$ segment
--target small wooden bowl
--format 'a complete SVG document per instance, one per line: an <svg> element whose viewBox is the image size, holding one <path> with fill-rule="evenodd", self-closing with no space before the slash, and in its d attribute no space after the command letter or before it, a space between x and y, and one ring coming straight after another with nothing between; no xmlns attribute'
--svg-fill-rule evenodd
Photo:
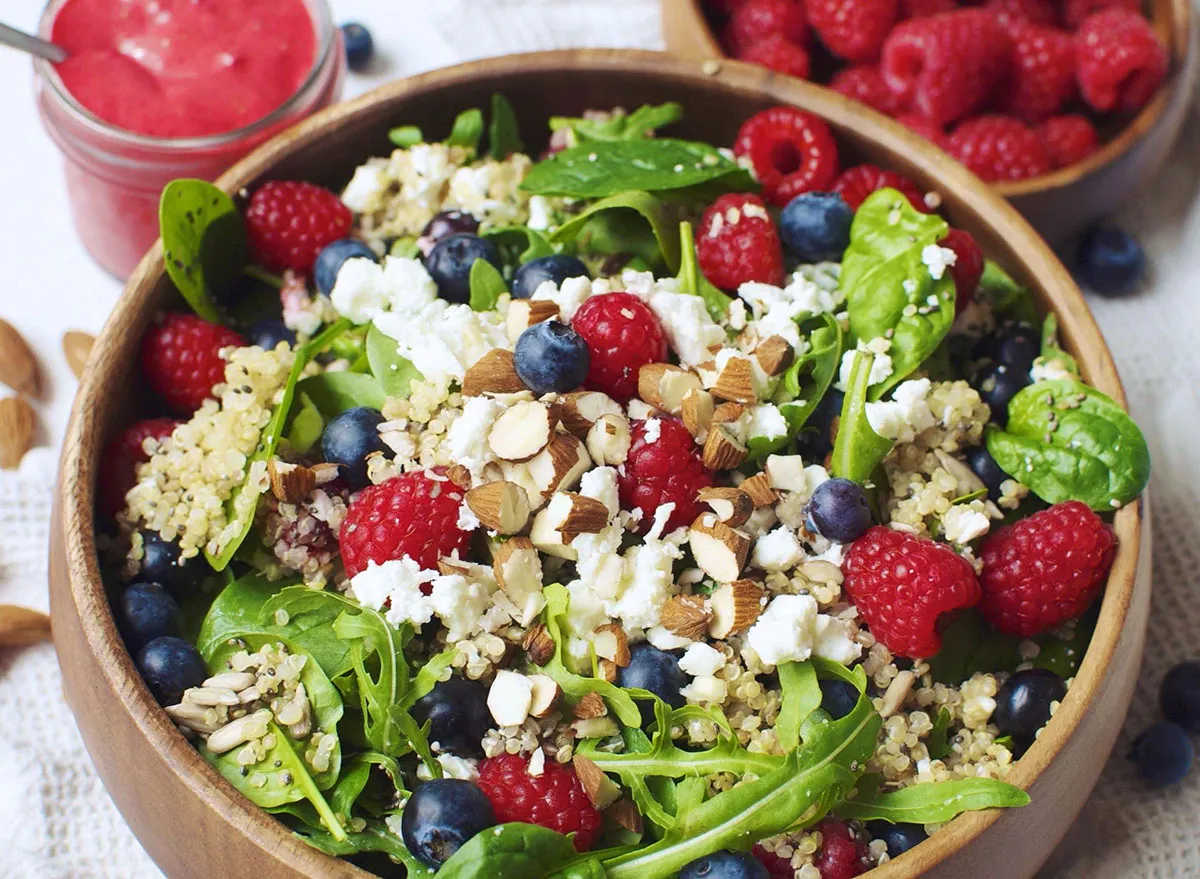
<svg viewBox="0 0 1200 879"><path fill-rule="evenodd" d="M625 51L556 52L492 59L393 82L355 101L325 111L265 145L219 181L230 192L273 178L303 178L339 187L366 157L389 149L385 133L393 125L415 123L431 134L449 131L452 118L462 108L484 105L495 90L511 97L533 152L550 113L578 114L586 108L680 101L688 111L678 135L729 143L747 115L784 101L828 119L851 157L895 168L943 195L948 219L973 233L984 249L1034 290L1042 307L1057 311L1066 345L1091 383L1121 401L1124 394L1107 347L1070 276L1034 231L1004 202L966 171L907 130L860 110L835 93L733 62L720 70L660 54ZM54 632L67 696L95 765L123 815L157 863L172 877L363 877L361 870L311 849L230 787L177 731L146 690L115 628L99 568L93 518L94 487L104 441L136 410L135 356L140 338L157 309L181 305L164 273L160 244L139 265L98 340L80 387L64 447L50 561ZM917 876L1011 879L1031 875L1058 842L1094 785L1121 726L1139 666L1149 603L1149 553L1143 500L1116 513L1119 547L1092 645L1066 699L1045 731L1008 777L1034 796L1026 809L963 815L929 841L871 874L881 879Z"/></svg>
<svg viewBox="0 0 1200 879"><path fill-rule="evenodd" d="M1171 58L1168 74L1157 95L1108 139L1096 153L1079 163L1033 179L993 184L993 188L1010 201L1049 242L1057 244L1088 225L1113 213L1161 168L1184 123L1200 57L1191 0L1149 0L1149 17L1156 32L1167 47ZM703 0L663 0L663 29L667 49L684 57L700 59L725 58L724 51L709 25L703 10ZM859 104L859 113L876 112Z"/></svg>

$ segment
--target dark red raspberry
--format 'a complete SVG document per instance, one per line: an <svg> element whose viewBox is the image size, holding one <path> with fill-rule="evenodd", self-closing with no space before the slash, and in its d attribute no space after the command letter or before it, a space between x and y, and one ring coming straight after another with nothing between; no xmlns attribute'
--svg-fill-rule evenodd
<svg viewBox="0 0 1200 879"><path fill-rule="evenodd" d="M142 340L140 355L141 370L151 388L163 399L172 410L182 415L190 415L207 399L211 397L213 386L224 381L225 361L220 355L222 348L247 346L246 340L233 331L190 314L168 313L161 321L151 326Z"/></svg>
<svg viewBox="0 0 1200 879"><path fill-rule="evenodd" d="M1055 4L1052 0L989 0L984 7L997 15L1001 24L1011 31L1014 26L1026 23L1040 25L1053 26L1057 24L1058 16Z"/></svg>
<svg viewBox="0 0 1200 879"><path fill-rule="evenodd" d="M1067 500L997 531L986 540L982 549L983 572L980 579L983 593L980 609L986 620L999 631L1018 637L1033 637L1084 613L1103 588L1114 556L1115 538L1112 531L1098 515L1081 502Z"/></svg>
<svg viewBox="0 0 1200 879"><path fill-rule="evenodd" d="M829 88L887 115L893 115L903 108L886 84L877 67L863 65L844 68L836 73L829 84Z"/></svg>
<svg viewBox="0 0 1200 879"><path fill-rule="evenodd" d="M956 297L956 313L961 313L973 298L984 270L984 254L971 234L962 229L951 229L939 244L955 253L955 263L949 267L955 283Z"/></svg>
<svg viewBox="0 0 1200 879"><path fill-rule="evenodd" d="M1051 170L1051 162L1037 134L1019 120L1004 116L988 115L965 120L947 138L946 150L978 176L987 181L1002 181L1026 179L1044 174Z"/></svg>
<svg viewBox="0 0 1200 879"><path fill-rule="evenodd" d="M1112 8L1118 8L1140 14L1142 7L1141 0L1064 0L1062 7L1062 17L1064 25L1072 29L1077 29L1087 17L1093 13Z"/></svg>
<svg viewBox="0 0 1200 879"><path fill-rule="evenodd" d="M1075 36L1077 74L1080 91L1088 105L1101 112L1129 112L1139 109L1149 101L1162 83L1168 69L1168 53L1147 20L1137 13L1121 8L1111 8L1088 16L1081 24Z"/></svg>
<svg viewBox="0 0 1200 879"><path fill-rule="evenodd" d="M780 35L792 43L803 46L808 40L808 25L803 6L796 0L745 0L732 14L725 32L726 43L731 52L739 57L753 45L771 36Z"/></svg>
<svg viewBox="0 0 1200 879"><path fill-rule="evenodd" d="M901 0L901 20L925 17L951 11L958 8L959 4L954 0Z"/></svg>
<svg viewBox="0 0 1200 879"><path fill-rule="evenodd" d="M998 109L1031 124L1036 124L1053 115L1075 95L1076 88L1074 39L1070 33L1056 28L1031 24L1017 23L1010 29L1014 42L1013 65L1010 76L999 94Z"/></svg>
<svg viewBox="0 0 1200 879"><path fill-rule="evenodd" d="M1011 52L1011 39L994 14L986 10L968 8L900 23L888 35L882 51L881 71L890 88L916 111L940 125L946 125L977 110L985 104L1008 71Z"/></svg>
<svg viewBox="0 0 1200 879"><path fill-rule="evenodd" d="M125 496L137 482L136 469L138 464L149 460L150 456L144 449L145 440L150 439L162 440L169 436L182 422L168 418L157 418L142 421L126 429L111 439L104 447L97 478L97 502L101 513L107 517L114 517L125 508Z"/></svg>
<svg viewBox="0 0 1200 879"><path fill-rule="evenodd" d="M707 279L717 287L736 291L743 283L755 281L782 287L785 278L782 248L776 227L761 199L754 195L728 194L718 198L704 213L697 234L697 254L700 267Z"/></svg>
<svg viewBox="0 0 1200 879"><path fill-rule="evenodd" d="M736 57L746 62L756 64L786 75L804 79L808 78L810 71L810 56L805 48L789 40L781 34L773 34L737 52Z"/></svg>
<svg viewBox="0 0 1200 879"><path fill-rule="evenodd" d="M774 853L767 850L761 845L755 845L751 853L766 869L771 879L795 879L795 870L791 867L790 860L785 859Z"/></svg>
<svg viewBox="0 0 1200 879"><path fill-rule="evenodd" d="M637 509L642 511L641 530L645 531L652 524L655 511L663 504L674 503L675 507L667 523L666 530L689 526L706 508L696 499L699 490L714 485L714 474L703 465L700 450L690 433L680 420L665 417L655 419L658 436L653 442L647 438L647 422L638 420L632 423L632 443L625 462L618 471L618 489L622 508L630 511Z"/></svg>
<svg viewBox="0 0 1200 879"><path fill-rule="evenodd" d="M346 573L352 577L367 568L369 561L378 564L405 557L413 558L424 570L436 570L439 559L466 552L472 533L460 529L457 524L464 495L457 485L445 477L442 468L435 468L432 475L425 471L409 472L364 489L353 498L340 530L339 539Z"/></svg>
<svg viewBox="0 0 1200 879"><path fill-rule="evenodd" d="M602 828L602 816L589 799L574 770L551 759L546 759L541 775L529 775L529 760L521 754L502 754L483 761L477 784L491 803L499 824L516 822L538 825L563 834L573 833L576 851L586 852L596 843Z"/></svg>
<svg viewBox="0 0 1200 879"><path fill-rule="evenodd" d="M852 544L842 566L847 591L873 635L894 654L912 658L926 658L937 654L942 646L938 623L940 615L974 606L980 601L980 588L972 565L947 546L930 539L875 525Z"/></svg>
<svg viewBox="0 0 1200 879"><path fill-rule="evenodd" d="M603 392L622 403L636 395L639 369L648 363L665 362L669 352L667 338L658 317L639 299L630 293L616 292L591 297L577 310L570 325L588 345L591 363L584 387Z"/></svg>
<svg viewBox="0 0 1200 879"><path fill-rule="evenodd" d="M349 234L353 220L351 212L332 191L310 183L298 181L271 181L260 187L252 196L245 215L248 238L252 255L267 268L277 270L288 268L306 274L310 273L317 255L324 246Z"/></svg>
<svg viewBox="0 0 1200 879"><path fill-rule="evenodd" d="M903 113L894 117L896 121L940 147L944 149L946 141L946 134L943 128L927 118L915 113Z"/></svg>
<svg viewBox="0 0 1200 879"><path fill-rule="evenodd" d="M780 106L762 111L749 118L740 128L734 147L735 155L749 159L768 201L782 207L798 194L810 191L827 191L838 174L838 155L836 142L826 123L814 115L792 107Z"/></svg>
<svg viewBox="0 0 1200 879"><path fill-rule="evenodd" d="M891 188L899 191L918 210L929 214L930 209L925 202L924 195L916 184L899 173L868 164L861 164L847 169L838 177L833 186L833 191L839 193L853 210L857 210L870 194L884 188Z"/></svg>
<svg viewBox="0 0 1200 879"><path fill-rule="evenodd" d="M813 862L820 872L821 879L851 879L867 871L870 867L867 857L868 849L852 835L848 826L843 822L828 817L819 823L815 829L821 832L822 838L821 847Z"/></svg>
<svg viewBox="0 0 1200 879"><path fill-rule="evenodd" d="M830 51L843 60L858 64L865 64L877 61L886 36L899 16L899 0L805 0L805 7L810 25Z"/></svg>
<svg viewBox="0 0 1200 879"><path fill-rule="evenodd" d="M1089 119L1080 115L1064 115L1050 118L1036 128L1036 132L1043 145L1053 168L1062 168L1080 162L1098 150L1100 145L1099 136L1094 126Z"/></svg>

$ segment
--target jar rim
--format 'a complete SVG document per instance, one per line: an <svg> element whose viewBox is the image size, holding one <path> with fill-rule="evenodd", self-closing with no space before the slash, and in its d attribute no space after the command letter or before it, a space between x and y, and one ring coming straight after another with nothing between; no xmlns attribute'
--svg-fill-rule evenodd
<svg viewBox="0 0 1200 879"><path fill-rule="evenodd" d="M303 0L312 19L318 44L312 67L293 93L270 113L245 126L217 134L181 137L160 137L136 133L109 123L85 108L66 88L53 64L42 58L34 58L35 72L49 87L57 102L77 123L93 133L112 140L119 145L166 152L189 152L223 147L268 130L290 116L321 77L333 53L341 51L341 43L328 0ZM58 13L68 0L50 0L39 21L38 32L45 40L50 40L53 23Z"/></svg>

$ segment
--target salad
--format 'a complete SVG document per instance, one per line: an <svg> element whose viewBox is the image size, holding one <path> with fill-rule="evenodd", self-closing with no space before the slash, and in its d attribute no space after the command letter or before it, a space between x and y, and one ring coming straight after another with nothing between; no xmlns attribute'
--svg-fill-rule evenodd
<svg viewBox="0 0 1200 879"><path fill-rule="evenodd" d="M682 115L676 104L553 118L542 157L526 154L509 102L497 94L487 111L466 109L440 142L409 125L391 131L392 152L360 165L339 194L303 181L268 181L233 198L202 181L177 180L162 194L164 264L188 309L163 312L142 339L138 366L158 408L114 437L105 451L97 501L115 617L144 679L170 718L229 783L311 845L385 875L464 877L832 879L857 875L909 849L962 811L1023 806L1029 797L1003 779L1064 698L1087 644L1114 550L1111 512L1139 496L1150 471L1145 439L1119 405L1086 384L1028 292L935 211L940 199L890 170L856 165L860 187L832 195L821 187L842 165L836 139L820 118L776 106L745 120L732 149L658 134Z"/></svg>

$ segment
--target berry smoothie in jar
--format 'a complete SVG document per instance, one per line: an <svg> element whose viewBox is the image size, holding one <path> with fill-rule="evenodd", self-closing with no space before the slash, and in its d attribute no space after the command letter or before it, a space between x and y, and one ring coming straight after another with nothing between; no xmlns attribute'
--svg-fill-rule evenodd
<svg viewBox="0 0 1200 879"><path fill-rule="evenodd" d="M158 199L165 184L181 176L212 180L256 146L285 127L338 100L346 65L339 37L325 0L54 0L43 15L40 33L67 50L68 59L58 64L35 60L37 103L46 128L62 151L76 231L93 257L112 275L126 278L158 236Z"/></svg>

